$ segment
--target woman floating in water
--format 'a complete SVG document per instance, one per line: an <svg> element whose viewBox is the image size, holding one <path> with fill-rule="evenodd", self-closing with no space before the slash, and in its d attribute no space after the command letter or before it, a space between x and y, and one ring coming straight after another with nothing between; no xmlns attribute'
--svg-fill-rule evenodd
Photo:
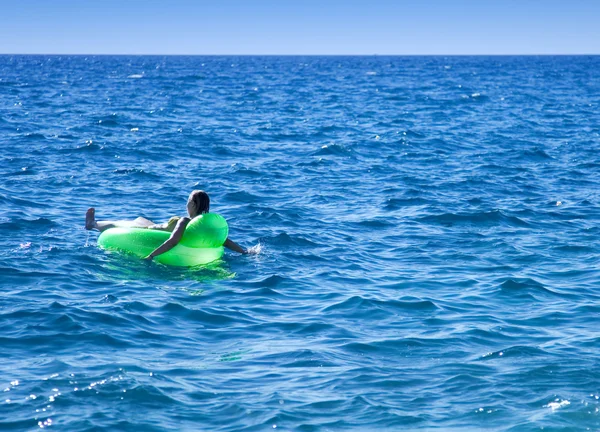
<svg viewBox="0 0 600 432"><path fill-rule="evenodd" d="M85 227L88 231L95 229L101 232L111 228L141 228L171 232L170 237L161 245L149 254L145 259L150 260L174 248L180 241L189 222L197 216L209 212L210 202L208 194L201 190L194 190L189 196L187 204L187 210L189 217L173 217L167 222L163 224L157 224L143 217L139 217L133 221L95 221L95 209L91 208L87 210ZM229 249L242 254L248 254L250 252L233 241L227 238L223 246Z"/></svg>

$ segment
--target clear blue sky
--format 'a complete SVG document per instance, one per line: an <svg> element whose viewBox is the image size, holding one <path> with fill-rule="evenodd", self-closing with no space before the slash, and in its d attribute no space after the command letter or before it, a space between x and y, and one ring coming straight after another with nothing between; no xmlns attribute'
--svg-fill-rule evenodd
<svg viewBox="0 0 600 432"><path fill-rule="evenodd" d="M600 54L600 0L361 0L295 0L143 0L1 0L0 5L0 53L115 54L489 54Z"/></svg>

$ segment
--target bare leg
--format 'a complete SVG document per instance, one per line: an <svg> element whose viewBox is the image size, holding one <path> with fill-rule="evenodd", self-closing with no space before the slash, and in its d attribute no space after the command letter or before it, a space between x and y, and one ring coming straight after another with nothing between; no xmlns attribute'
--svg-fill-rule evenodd
<svg viewBox="0 0 600 432"><path fill-rule="evenodd" d="M136 225L136 227L139 227L146 228L150 226L155 224L154 222L146 218L142 217L138 217L133 221Z"/></svg>
<svg viewBox="0 0 600 432"><path fill-rule="evenodd" d="M118 221L95 221L95 208L89 208L86 213L86 219L85 228L88 230L92 230L94 229L102 232L110 228L118 227L135 228L146 228L155 223L143 217L139 217L133 221L126 221L122 220Z"/></svg>

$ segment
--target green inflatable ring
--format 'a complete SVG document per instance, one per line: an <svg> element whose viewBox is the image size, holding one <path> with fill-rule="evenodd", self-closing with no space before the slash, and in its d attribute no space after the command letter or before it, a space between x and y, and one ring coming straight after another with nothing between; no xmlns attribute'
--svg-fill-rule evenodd
<svg viewBox="0 0 600 432"><path fill-rule="evenodd" d="M175 266L194 266L208 263L221 258L224 252L223 245L228 236L228 226L226 220L220 215L213 213L206 213L196 217L190 221L179 243L169 251L155 257L154 260L163 264ZM146 257L169 238L171 233L164 231L140 228L111 228L101 233L98 239L98 245L103 249L120 251L133 254L141 258Z"/></svg>

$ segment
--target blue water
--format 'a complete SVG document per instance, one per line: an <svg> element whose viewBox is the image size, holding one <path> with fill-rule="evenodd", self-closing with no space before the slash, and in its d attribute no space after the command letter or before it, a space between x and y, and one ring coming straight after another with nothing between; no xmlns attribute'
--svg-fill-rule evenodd
<svg viewBox="0 0 600 432"><path fill-rule="evenodd" d="M600 57L170 57L0 56L0 392L0 430L9 431L49 428L58 430L357 431L435 430L562 431L600 428L600 271L598 266L600 231ZM188 193L203 188L212 196L212 210L228 218L231 239L261 252L249 257L227 252L223 260L205 268L170 268L97 249L96 234L83 230L85 210L94 205L99 219L132 219L141 215L158 222L184 213Z"/></svg>

